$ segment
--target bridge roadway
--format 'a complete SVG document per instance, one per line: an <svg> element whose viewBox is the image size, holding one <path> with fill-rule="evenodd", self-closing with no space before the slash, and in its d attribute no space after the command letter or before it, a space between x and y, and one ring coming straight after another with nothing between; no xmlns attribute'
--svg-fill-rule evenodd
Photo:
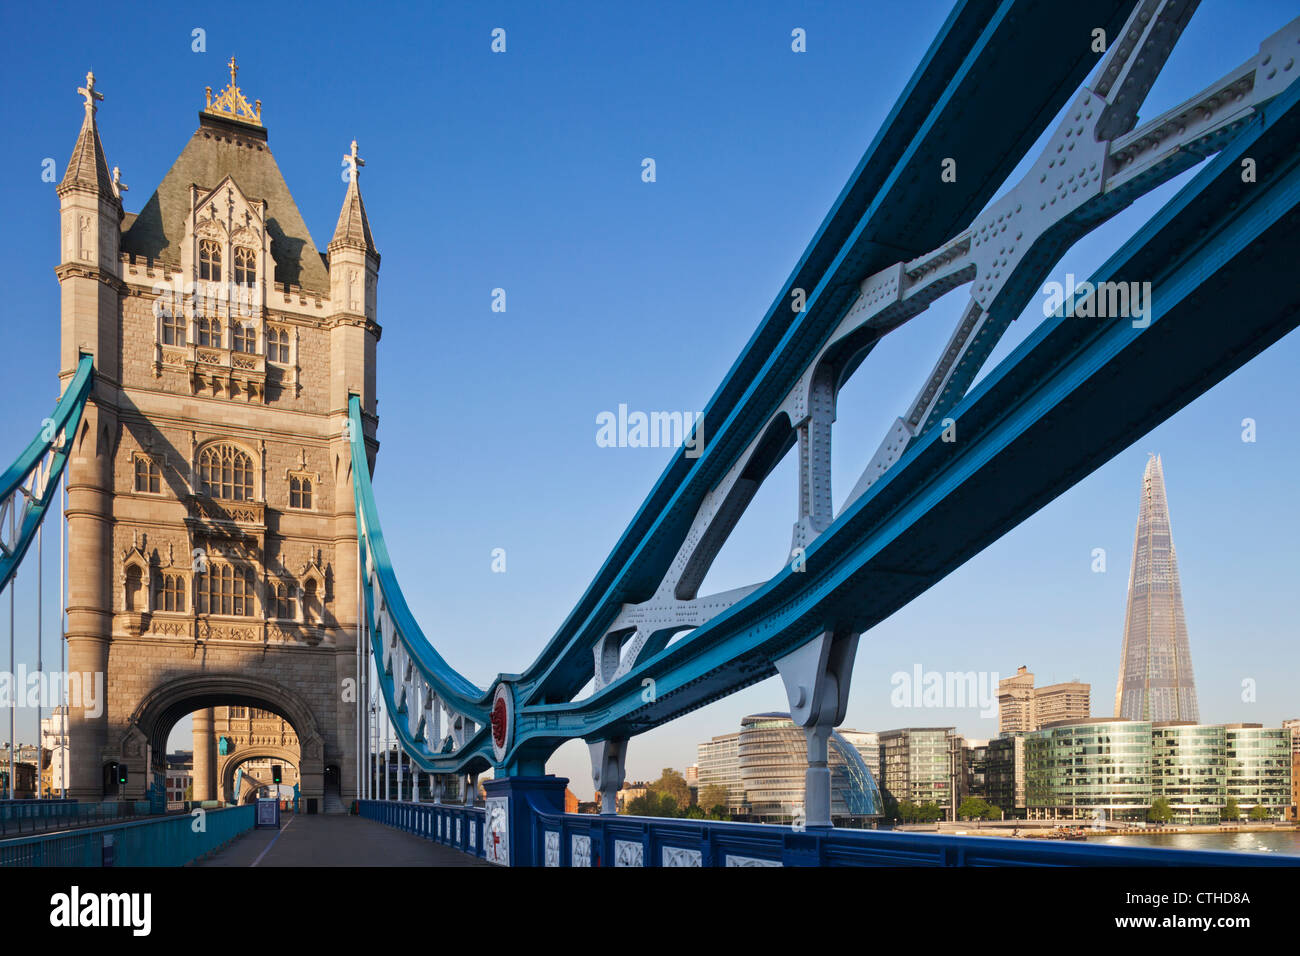
<svg viewBox="0 0 1300 956"><path fill-rule="evenodd" d="M283 816L283 825L278 831L267 829L248 831L217 852L193 864L202 867L329 867L333 866L438 867L491 866L487 862L457 850L373 821L343 814L303 815Z"/></svg>

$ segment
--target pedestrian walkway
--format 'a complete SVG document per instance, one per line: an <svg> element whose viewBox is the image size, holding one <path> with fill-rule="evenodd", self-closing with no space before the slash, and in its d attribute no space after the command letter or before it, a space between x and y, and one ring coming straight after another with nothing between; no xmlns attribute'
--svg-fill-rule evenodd
<svg viewBox="0 0 1300 956"><path fill-rule="evenodd" d="M404 867L487 866L492 865L459 851L373 821L341 814L285 815L281 830L251 830L211 856L192 865L205 867L362 866Z"/></svg>

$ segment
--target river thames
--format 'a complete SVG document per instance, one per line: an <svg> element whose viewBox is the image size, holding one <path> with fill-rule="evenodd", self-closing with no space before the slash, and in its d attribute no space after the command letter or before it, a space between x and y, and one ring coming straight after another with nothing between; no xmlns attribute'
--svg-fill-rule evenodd
<svg viewBox="0 0 1300 956"><path fill-rule="evenodd" d="M1087 842L1091 844L1105 844L1160 847L1189 850L1211 850L1292 855L1297 857L1297 865L1300 865L1300 830L1280 830L1273 832L1246 832L1116 835L1089 837Z"/></svg>

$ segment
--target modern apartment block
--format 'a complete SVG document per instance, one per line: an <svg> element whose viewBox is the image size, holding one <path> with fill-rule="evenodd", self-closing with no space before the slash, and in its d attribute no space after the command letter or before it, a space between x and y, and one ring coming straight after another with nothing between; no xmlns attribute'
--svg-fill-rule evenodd
<svg viewBox="0 0 1300 956"><path fill-rule="evenodd" d="M1034 674L1021 665L1014 676L999 680L999 734L1023 733L1037 730L1049 723L1086 718L1090 712L1090 684L1078 682L1066 682L1034 688Z"/></svg>

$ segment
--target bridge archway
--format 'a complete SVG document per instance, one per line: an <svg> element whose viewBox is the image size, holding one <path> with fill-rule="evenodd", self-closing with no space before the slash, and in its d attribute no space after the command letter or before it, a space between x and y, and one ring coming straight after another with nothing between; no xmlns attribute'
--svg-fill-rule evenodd
<svg viewBox="0 0 1300 956"><path fill-rule="evenodd" d="M205 708L230 705L250 707L275 712L291 725L299 741L299 753L292 756L289 749L257 745L245 748L226 758L232 786L234 771L238 764L254 757L262 750L279 750L298 769L303 797L323 801L324 746L319 723L306 701L295 692L273 680L234 673L205 673L167 681L147 694L132 713L127 731L121 736L121 760L144 778L148 753L152 754L155 772L165 769L166 744L172 729L186 715ZM218 779L224 784L226 767L218 764Z"/></svg>
<svg viewBox="0 0 1300 956"><path fill-rule="evenodd" d="M297 748L256 745L242 748L229 755L220 758L217 772L218 792L224 796L228 796L239 804L241 795L234 792L234 778L239 767L255 760L269 759L299 770L300 758Z"/></svg>

